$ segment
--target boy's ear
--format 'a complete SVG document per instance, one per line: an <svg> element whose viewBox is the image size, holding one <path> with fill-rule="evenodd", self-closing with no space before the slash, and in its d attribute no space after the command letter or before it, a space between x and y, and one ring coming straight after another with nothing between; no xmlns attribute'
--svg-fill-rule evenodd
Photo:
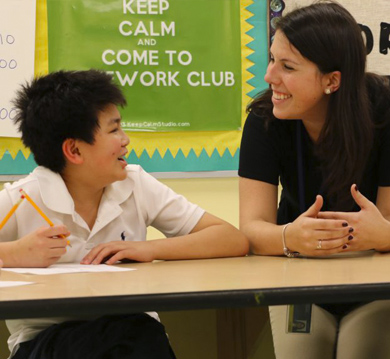
<svg viewBox="0 0 390 359"><path fill-rule="evenodd" d="M65 139L62 145L62 149L65 157L68 161L74 164L79 164L83 163L83 159L80 153L78 146L78 141L74 139Z"/></svg>

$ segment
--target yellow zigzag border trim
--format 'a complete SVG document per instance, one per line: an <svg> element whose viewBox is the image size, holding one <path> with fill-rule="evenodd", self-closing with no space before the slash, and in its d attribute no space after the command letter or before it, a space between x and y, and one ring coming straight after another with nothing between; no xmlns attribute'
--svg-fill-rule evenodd
<svg viewBox="0 0 390 359"><path fill-rule="evenodd" d="M246 9L249 5L253 4L253 0L240 0L241 14L241 38L242 78L242 125L244 124L246 117L246 108L251 99L247 94L254 88L248 82L254 75L247 70L254 64L248 58L254 51L246 45L254 39L246 33L254 27L246 21L254 15Z"/></svg>
<svg viewBox="0 0 390 359"><path fill-rule="evenodd" d="M233 157L240 145L242 131L216 131L212 132L175 132L171 133L167 132L159 133L135 132L129 133L130 140L129 151L134 150L139 158L145 149L151 158L157 149L163 158L168 148L174 157L175 157L180 148L186 157L192 148L198 157L203 149L204 149L210 157L216 148L221 157L227 148ZM253 76L247 69L253 64L247 58L253 51L246 46L253 39L245 33L252 27L246 21L252 14L244 8L253 3L253 0L240 0L242 71L242 125L246 117L245 108L251 99L246 95L253 87L246 82ZM48 49L47 16L47 0L37 0L36 39L35 68L35 75L43 75L48 73ZM25 148L20 139L14 138L1 138L0 157L1 159L7 149L14 159L20 150L26 158L30 155L30 150Z"/></svg>

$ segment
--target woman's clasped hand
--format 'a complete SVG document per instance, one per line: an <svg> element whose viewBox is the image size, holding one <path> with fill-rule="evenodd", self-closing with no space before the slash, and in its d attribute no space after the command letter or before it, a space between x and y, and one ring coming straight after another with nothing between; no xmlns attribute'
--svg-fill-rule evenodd
<svg viewBox="0 0 390 359"><path fill-rule="evenodd" d="M327 211L321 212L323 201L322 196L318 195L313 205L286 228L285 235L285 242L287 247L303 255L312 256L324 256L347 251L361 251L373 249L380 251L389 251L388 237L381 235L384 233L390 233L390 224L383 216L376 206L362 194L359 191L356 185L351 185L351 191L352 197L360 208L359 212L345 212Z"/></svg>
<svg viewBox="0 0 390 359"><path fill-rule="evenodd" d="M333 218L327 217L321 218L322 215L320 211L323 204L323 200L322 196L318 195L315 202L307 211L303 213L293 222L286 228L285 235L285 242L287 247L291 250L298 252L302 255L313 256L320 256L329 255L343 251L348 248L348 244L353 238L353 234L354 228L350 226L348 222L342 218Z"/></svg>

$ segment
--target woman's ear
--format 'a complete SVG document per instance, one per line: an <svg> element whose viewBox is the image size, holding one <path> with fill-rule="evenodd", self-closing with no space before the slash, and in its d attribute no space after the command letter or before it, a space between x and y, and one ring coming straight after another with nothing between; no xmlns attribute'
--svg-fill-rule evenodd
<svg viewBox="0 0 390 359"><path fill-rule="evenodd" d="M79 164L83 163L83 159L80 153L78 146L78 141L74 139L65 139L62 145L62 147L63 153L67 161L74 164Z"/></svg>
<svg viewBox="0 0 390 359"><path fill-rule="evenodd" d="M334 71L325 75L325 81L324 85L325 89L324 91L327 95L328 94L335 92L339 89L341 82L341 72L339 71Z"/></svg>

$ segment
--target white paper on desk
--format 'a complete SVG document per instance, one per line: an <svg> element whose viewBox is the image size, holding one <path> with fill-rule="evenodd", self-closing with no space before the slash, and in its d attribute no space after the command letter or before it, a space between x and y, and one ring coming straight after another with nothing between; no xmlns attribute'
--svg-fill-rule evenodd
<svg viewBox="0 0 390 359"><path fill-rule="evenodd" d="M32 284L35 282L31 282L15 281L0 281L0 288L12 287Z"/></svg>
<svg viewBox="0 0 390 359"><path fill-rule="evenodd" d="M118 272L136 270L132 268L127 268L105 265L106 264L94 265L85 265L69 263L65 263L63 264L55 264L50 266L46 268L2 268L3 271L9 271L22 274L33 274L44 275L59 274L87 272Z"/></svg>

